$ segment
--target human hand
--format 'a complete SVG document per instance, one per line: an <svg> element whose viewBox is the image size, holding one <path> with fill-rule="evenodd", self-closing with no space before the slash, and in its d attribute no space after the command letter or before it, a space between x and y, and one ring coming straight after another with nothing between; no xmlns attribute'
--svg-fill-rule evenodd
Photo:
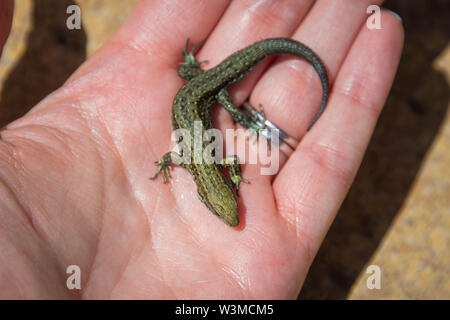
<svg viewBox="0 0 450 320"><path fill-rule="evenodd" d="M243 1L184 1L178 2L142 1L111 41L85 63L62 87L46 98L27 114L1 131L0 150L1 203L0 218L0 279L5 297L40 298L296 298L313 259L353 180L393 80L403 44L402 25L392 14L382 12L382 30L369 30L365 25L367 6L374 1L342 2L321 0L308 12L314 1L266 1L249 4ZM213 67L231 53L258 40L277 36L289 37L307 44L320 56L328 70L332 91L325 113L306 135L304 131L320 105L321 87L315 72L309 64L295 57L284 57L265 61L231 91L237 105L249 96L252 105L262 104L268 118L301 141L292 156L282 159L282 168L276 176L261 176L258 165L244 165L243 176L252 182L240 188L239 209L241 224L238 228L230 228L218 219L198 200L195 185L188 172L178 167L172 171L173 178L168 185L147 179L157 170L154 164L170 147L172 101L183 82L176 74L181 51L187 36L195 43L207 39L197 58L210 61L204 68ZM74 264L81 267L83 289L72 291L66 288L66 267ZM225 110L218 110L215 119L221 128L235 127Z"/></svg>

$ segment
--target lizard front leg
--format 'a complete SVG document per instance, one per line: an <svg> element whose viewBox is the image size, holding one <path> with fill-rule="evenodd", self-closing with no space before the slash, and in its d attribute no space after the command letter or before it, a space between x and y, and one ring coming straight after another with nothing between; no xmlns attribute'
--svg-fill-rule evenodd
<svg viewBox="0 0 450 320"><path fill-rule="evenodd" d="M180 155L175 152L168 152L162 157L160 161L157 161L153 163L160 168L158 170L154 176L149 179L154 180L155 180L159 174L160 173L161 173L165 184L167 182L168 178L171 178L170 171L171 170L172 170L171 164L173 163L181 166L186 169L186 166L181 159L182 159L182 154Z"/></svg>

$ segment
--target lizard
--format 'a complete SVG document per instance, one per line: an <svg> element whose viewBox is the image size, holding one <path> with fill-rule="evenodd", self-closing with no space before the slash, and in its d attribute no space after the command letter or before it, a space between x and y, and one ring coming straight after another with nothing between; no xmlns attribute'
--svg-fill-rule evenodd
<svg viewBox="0 0 450 320"><path fill-rule="evenodd" d="M307 128L308 131L318 119L324 110L329 96L329 86L327 72L319 57L307 46L297 41L287 38L270 38L259 41L240 50L231 55L214 68L203 70L199 67L206 61L196 61L195 52L203 43L199 43L188 52L189 38L182 52L184 59L178 70L178 75L187 81L181 88L175 96L172 109L172 120L173 130L180 129L186 129L194 137L194 121L201 121L201 132L195 132L203 137L204 131L213 128L211 116L212 108L217 102L227 110L235 121L245 128L257 132L263 128L257 123L255 118L248 115L234 104L232 99L227 90L229 86L241 80L262 60L268 56L280 54L290 54L304 59L312 65L318 74L322 87L322 100L319 110ZM171 163L177 164L188 170L196 183L198 196L208 209L231 227L236 227L239 223L237 200L240 182L250 183L242 178L239 160L236 155L224 158L220 163L195 163L193 146L187 145L183 138L179 138L178 143L182 146L181 153L173 152L166 153L160 160L154 163L160 168L151 179L155 180L161 172L165 184L170 177ZM191 153L187 156L188 161L182 161L184 146ZM229 167L229 177L222 172L225 167ZM261 104L260 111L254 111L265 118ZM203 149L207 143L202 141Z"/></svg>

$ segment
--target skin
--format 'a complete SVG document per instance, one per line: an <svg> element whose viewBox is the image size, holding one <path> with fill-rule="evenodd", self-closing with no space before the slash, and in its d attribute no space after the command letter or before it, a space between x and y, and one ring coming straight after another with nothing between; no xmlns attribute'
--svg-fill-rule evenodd
<svg viewBox="0 0 450 320"><path fill-rule="evenodd" d="M1 298L296 298L309 267L354 178L393 80L403 44L403 30L400 22L390 13L382 12L382 30L370 31L364 25L367 6L375 1L346 1L338 4L333 0L319 0L311 10L312 1L235 1L191 1L143 1L110 42L78 69L64 86L46 98L26 115L1 130L0 151L0 274ZM238 228L230 228L210 213L197 197L195 185L187 171L177 166L171 173L173 178L165 185L147 180L155 170L153 162L170 147L172 99L183 83L176 72L185 38L190 37L194 43L207 39L196 58L210 61L204 68L217 65L227 55L257 40L274 36L290 37L308 45L320 56L327 68L332 88L327 110L306 135L306 128L316 112L321 96L320 84L309 64L296 58L284 57L264 61L245 79L229 92L238 105L250 94L251 105L263 104L267 117L301 141L289 159L283 157L281 170L275 176L260 176L259 165L244 165L242 175L252 183L241 186L238 204L241 220ZM82 291L66 289L66 267L72 264L80 266L82 273ZM234 124L225 110L216 110L214 120L219 128L233 128ZM0 34L8 33L3 25Z"/></svg>

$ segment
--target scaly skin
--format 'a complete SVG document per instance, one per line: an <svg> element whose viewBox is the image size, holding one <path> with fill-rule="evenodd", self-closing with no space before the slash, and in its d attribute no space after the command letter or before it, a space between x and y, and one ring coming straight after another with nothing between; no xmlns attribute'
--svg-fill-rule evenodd
<svg viewBox="0 0 450 320"><path fill-rule="evenodd" d="M282 54L290 54L303 58L312 64L319 76L323 89L322 103L317 114L309 125L308 130L320 116L326 105L329 93L328 77L324 66L315 53L304 45L294 40L283 38L276 38L259 41L233 54L216 67L206 71L200 69L201 62L196 61L194 54L199 45L193 48L191 52L187 52L188 40L183 53L185 60L181 65L178 72L181 77L189 81L181 88L175 97L173 105L173 129L186 129L194 139L194 121L202 121L201 132L195 132L203 137L205 130L213 128L211 117L211 109L217 101L232 115L233 119L245 128L257 131L263 129L250 117L235 106L227 91L229 86L239 81L253 69L257 63L269 55ZM155 162L160 168L152 179L154 180L161 171L165 183L169 174L171 163L179 164L190 172L196 182L199 199L215 214L221 218L224 222L233 227L239 224L236 195L233 189L233 184L238 190L240 182L249 182L241 177L240 166L237 156L225 159L219 164L195 163L193 143L189 146L191 163L185 164L176 153L170 152L164 155L160 162ZM222 172L224 166L230 166L230 177L225 176ZM187 147L186 142L181 141L180 146L182 150ZM211 143L203 141L203 150Z"/></svg>

